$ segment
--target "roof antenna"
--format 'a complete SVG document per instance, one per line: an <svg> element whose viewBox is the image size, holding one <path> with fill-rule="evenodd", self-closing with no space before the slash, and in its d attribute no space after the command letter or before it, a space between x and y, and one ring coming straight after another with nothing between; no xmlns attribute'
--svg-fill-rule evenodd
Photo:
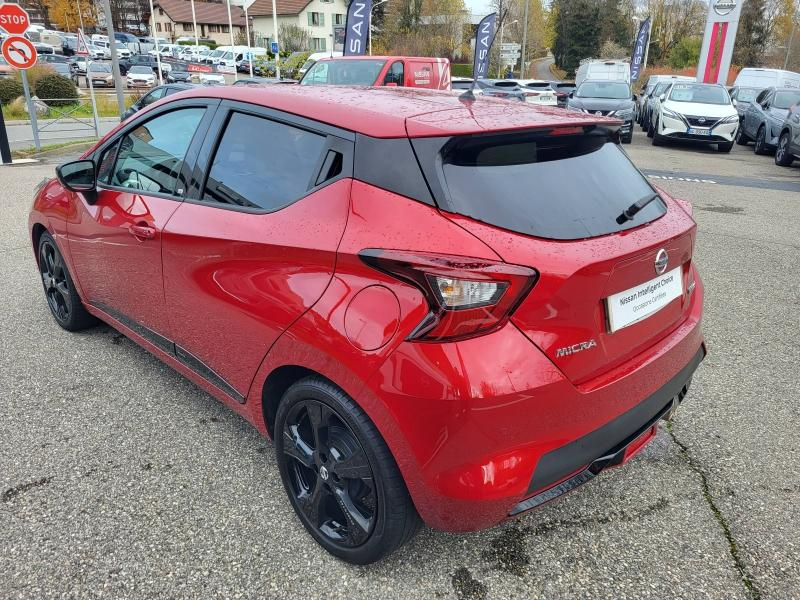
<svg viewBox="0 0 800 600"><path fill-rule="evenodd" d="M471 87L463 93L459 95L459 101L468 104L474 103L475 99L474 90L477 80L485 76L488 71L490 52L496 34L495 27L497 19L497 12L492 12L484 17L480 22L476 31L475 47L473 65L473 78Z"/></svg>

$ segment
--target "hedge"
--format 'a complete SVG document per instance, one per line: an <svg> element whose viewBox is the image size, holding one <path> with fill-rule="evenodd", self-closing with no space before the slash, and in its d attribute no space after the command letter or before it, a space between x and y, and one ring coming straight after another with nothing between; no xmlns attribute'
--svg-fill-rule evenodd
<svg viewBox="0 0 800 600"><path fill-rule="evenodd" d="M0 78L0 105L6 105L8 104L18 97L23 95L24 92L22 82L15 79L7 78Z"/></svg>
<svg viewBox="0 0 800 600"><path fill-rule="evenodd" d="M472 77L473 71L473 66L471 63L465 64L455 63L451 63L451 76L462 77Z"/></svg>
<svg viewBox="0 0 800 600"><path fill-rule="evenodd" d="M70 78L56 74L51 74L40 78L36 83L35 88L35 95L51 106L65 106L73 104L78 100L78 91L76 86Z"/></svg>

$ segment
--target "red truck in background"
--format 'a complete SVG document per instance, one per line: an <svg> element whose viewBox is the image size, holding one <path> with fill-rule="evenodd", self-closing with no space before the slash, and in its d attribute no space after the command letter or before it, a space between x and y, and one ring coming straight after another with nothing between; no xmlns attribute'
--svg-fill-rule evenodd
<svg viewBox="0 0 800 600"><path fill-rule="evenodd" d="M451 82L449 60L444 58L391 56L349 56L326 58L319 60L308 70L300 81L300 85L388 86L449 90Z"/></svg>

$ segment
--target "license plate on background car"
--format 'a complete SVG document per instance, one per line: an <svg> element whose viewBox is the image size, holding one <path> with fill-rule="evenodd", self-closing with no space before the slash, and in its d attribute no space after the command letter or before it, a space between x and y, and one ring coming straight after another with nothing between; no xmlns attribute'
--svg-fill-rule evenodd
<svg viewBox="0 0 800 600"><path fill-rule="evenodd" d="M710 129L704 129L688 128L688 129L687 133L691 135L700 135L709 136L711 133Z"/></svg>
<svg viewBox="0 0 800 600"><path fill-rule="evenodd" d="M681 296L683 292L681 266L639 285L606 298L606 303L609 326L609 331L613 332L628 326L653 314L669 304L672 300Z"/></svg>

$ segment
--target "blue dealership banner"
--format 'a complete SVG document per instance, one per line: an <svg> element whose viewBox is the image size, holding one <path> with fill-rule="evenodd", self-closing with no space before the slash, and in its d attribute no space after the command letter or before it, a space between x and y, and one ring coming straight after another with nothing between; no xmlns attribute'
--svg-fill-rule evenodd
<svg viewBox="0 0 800 600"><path fill-rule="evenodd" d="M473 72L473 79L486 78L488 73L490 51L495 35L495 28L497 17L497 13L491 13L480 21L476 32L475 49Z"/></svg>
<svg viewBox="0 0 800 600"><path fill-rule="evenodd" d="M372 6L372 0L352 0L348 8L346 23L344 47L343 52L343 56L354 56L366 54L370 23L370 18Z"/></svg>
<svg viewBox="0 0 800 600"><path fill-rule="evenodd" d="M635 41L630 65L631 75L631 83L636 82L645 66L650 34L651 19L648 16L640 25Z"/></svg>

